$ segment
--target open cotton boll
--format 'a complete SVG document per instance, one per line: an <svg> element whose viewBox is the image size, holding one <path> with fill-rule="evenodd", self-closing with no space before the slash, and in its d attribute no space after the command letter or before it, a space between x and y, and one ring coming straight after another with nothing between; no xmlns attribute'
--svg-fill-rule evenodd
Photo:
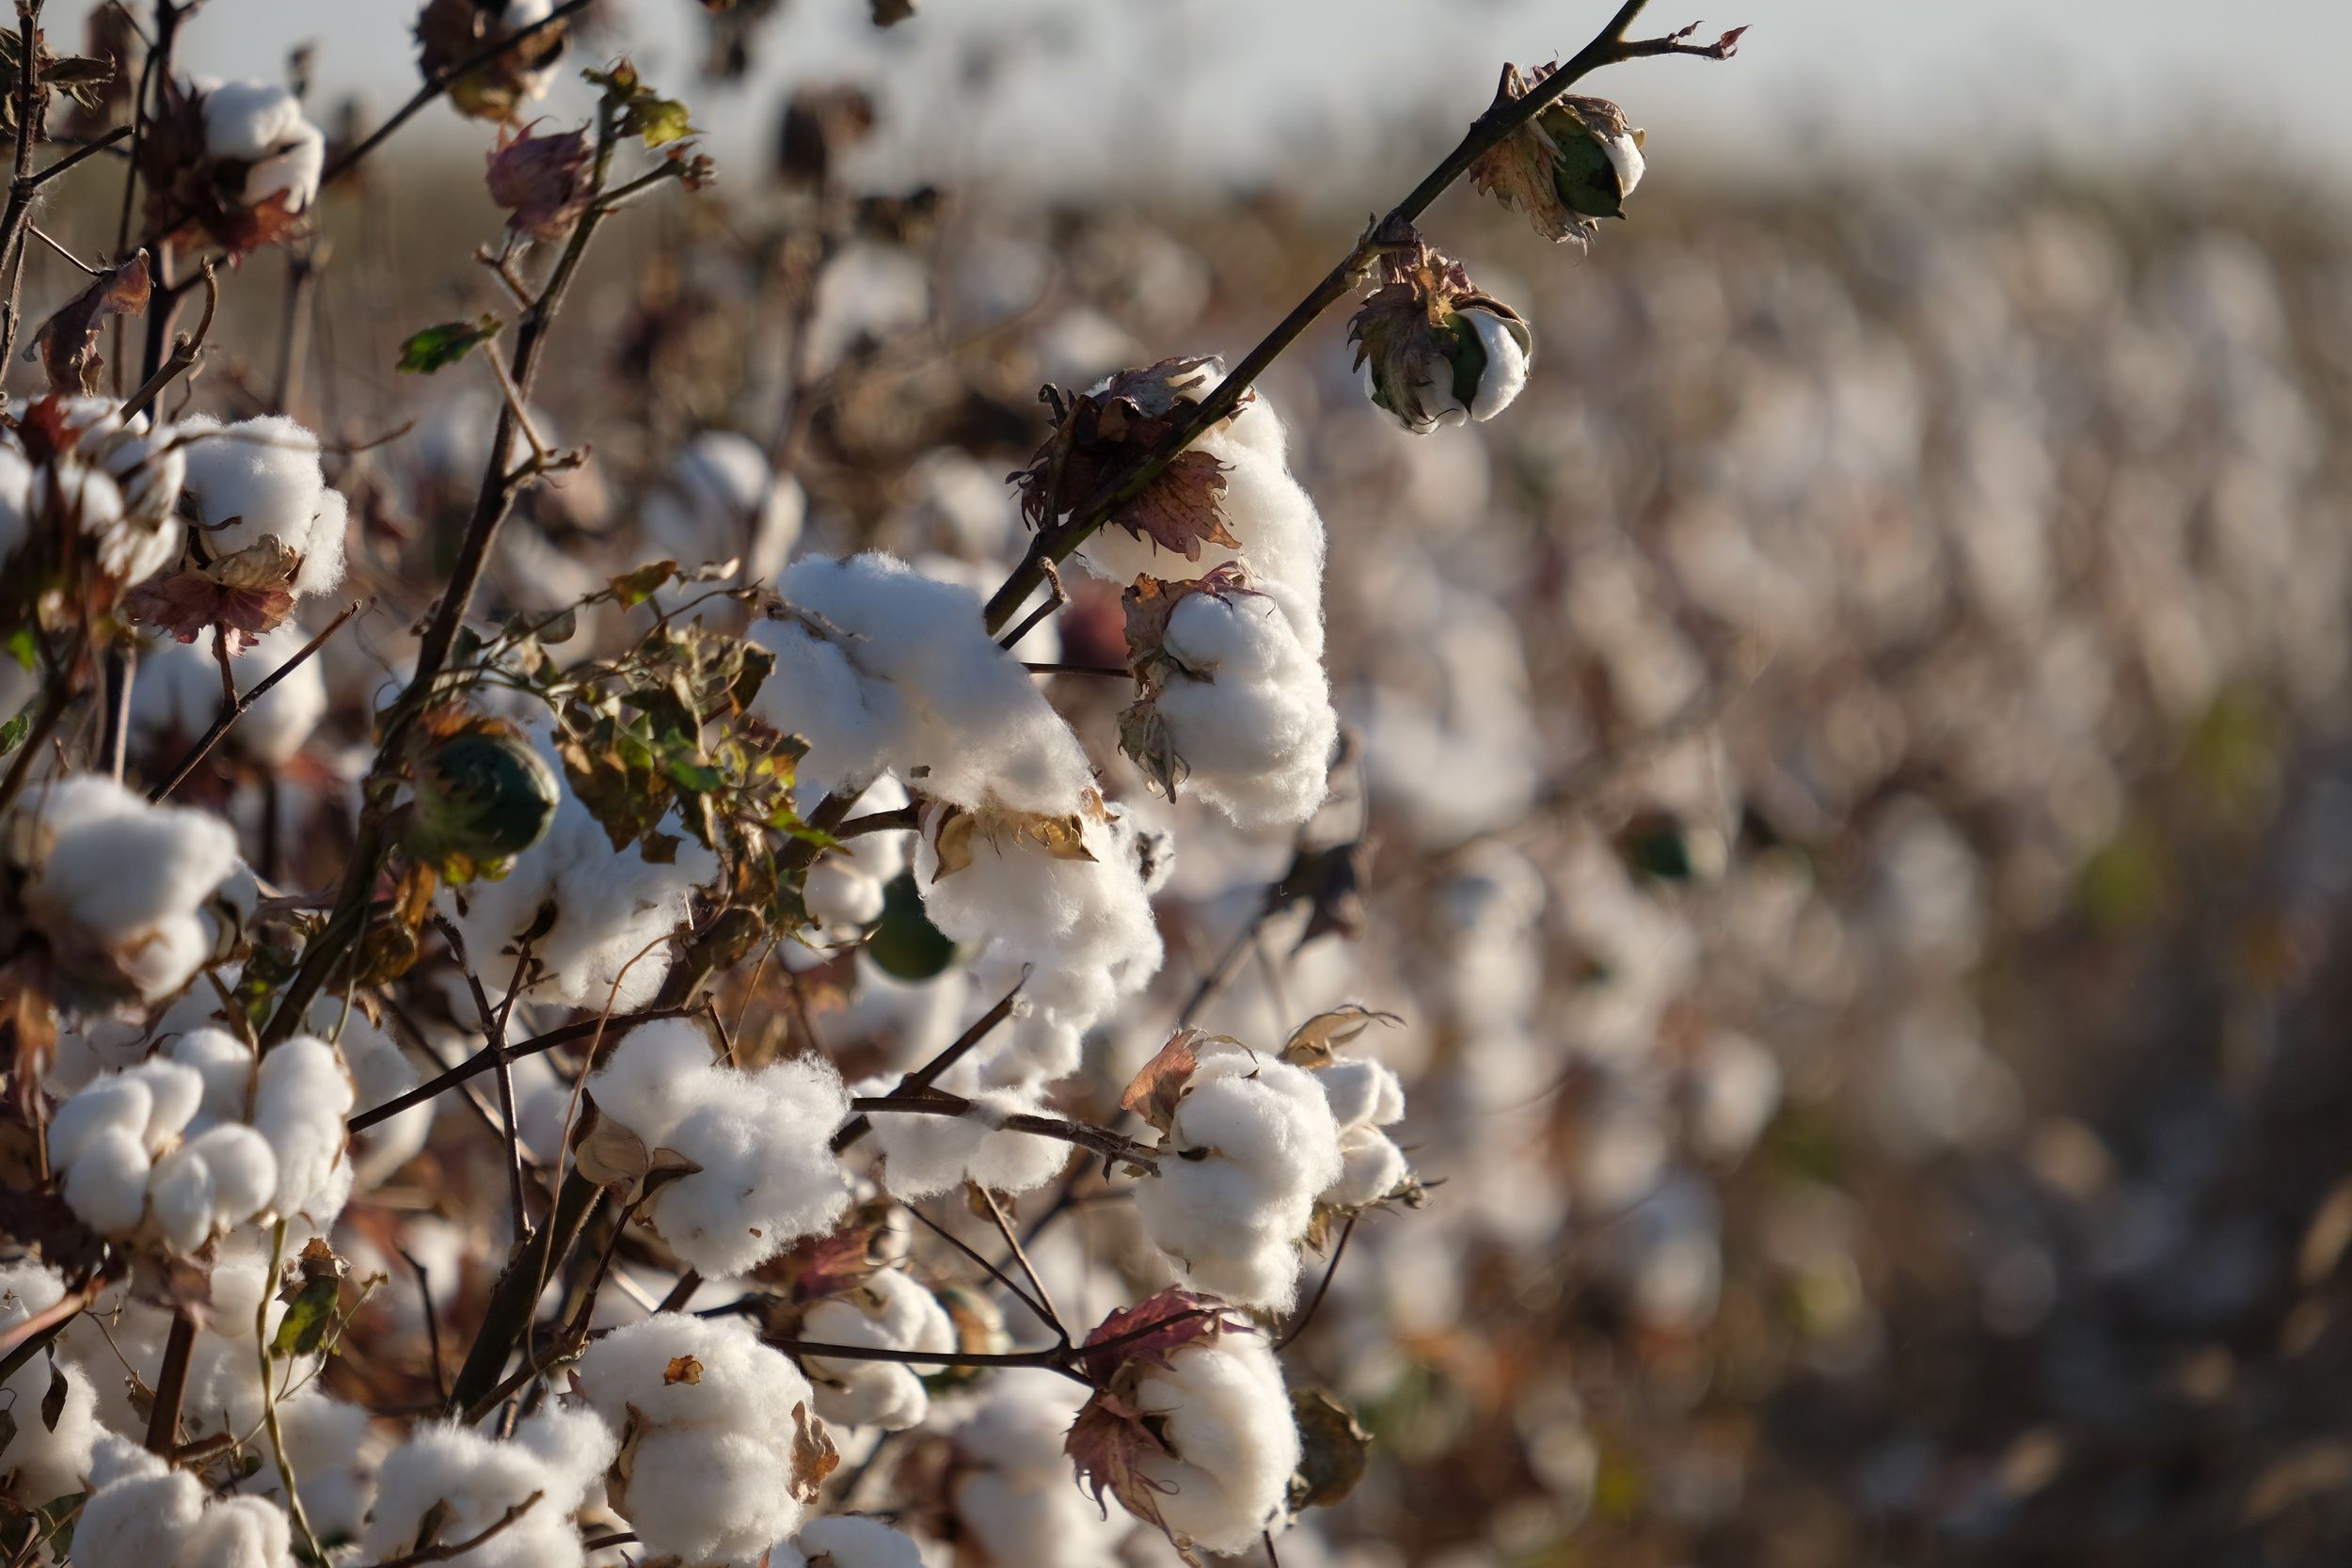
<svg viewBox="0 0 2352 1568"><path fill-rule="evenodd" d="M886 1350L950 1353L959 1348L955 1330L936 1297L900 1272L886 1269L876 1272L846 1291L815 1303L803 1317L801 1337L810 1341ZM808 1355L804 1362L816 1386L816 1409L824 1418L845 1425L875 1425L886 1430L904 1430L919 1424L928 1413L928 1396L915 1369L898 1363Z"/></svg>
<svg viewBox="0 0 2352 1568"><path fill-rule="evenodd" d="M1486 362L1467 409L1471 419L1482 421L1489 420L1511 404L1525 388L1529 372L1530 357L1525 344L1503 319L1486 309L1469 309L1459 318L1475 332Z"/></svg>
<svg viewBox="0 0 2352 1568"><path fill-rule="evenodd" d="M342 1156L348 1137L344 1125L356 1103L353 1083L335 1049L314 1036L299 1035L282 1041L262 1057L255 1081L251 1125L267 1142L278 1163L278 1182L269 1206L280 1215L304 1214L315 1225L330 1224L349 1191L349 1165Z"/></svg>
<svg viewBox="0 0 2352 1568"><path fill-rule="evenodd" d="M766 1557L767 1568L924 1568L923 1552L913 1539L876 1519L854 1515L834 1515L807 1522L792 1541L775 1543Z"/></svg>
<svg viewBox="0 0 2352 1568"><path fill-rule="evenodd" d="M617 1452L618 1438L597 1413L551 1407L521 1424L512 1441L495 1441L474 1430L449 1424L423 1425L388 1456L379 1474L375 1502L360 1543L366 1560L383 1560L413 1550L428 1512L445 1504L446 1520L436 1538L448 1544L476 1538L537 1492L540 1499L482 1544L446 1560L454 1568L580 1568L585 1560L575 1515Z"/></svg>
<svg viewBox="0 0 2352 1568"><path fill-rule="evenodd" d="M806 503L799 484L787 475L777 476L758 444L739 433L712 429L691 438L644 501L641 516L650 549L690 570L705 563L739 560L738 580L771 582L783 567L801 531ZM664 590L680 604L706 590L688 585Z"/></svg>
<svg viewBox="0 0 2352 1568"><path fill-rule="evenodd" d="M1247 828L1304 823L1319 809L1327 793L1327 773L1337 741L1337 721L1324 671L1272 597L1254 593L1197 592L1184 596L1169 616L1161 650L1174 665L1148 704L1181 768L1180 785Z"/></svg>
<svg viewBox="0 0 2352 1568"><path fill-rule="evenodd" d="M1317 1069L1314 1075L1325 1093L1338 1128L1343 1174L1318 1196L1321 1203L1347 1211L1369 1205L1396 1189L1410 1172L1404 1153L1381 1129L1403 1118L1405 1108L1403 1089L1395 1073L1382 1063L1343 1057Z"/></svg>
<svg viewBox="0 0 2352 1568"><path fill-rule="evenodd" d="M1283 1311L1295 1298L1300 1261L1297 1248L1311 1221L1314 1200L1344 1174L1338 1131L1323 1091L1308 1070L1239 1049L1205 1054L1192 1073L1163 1138L1159 1175L1136 1188L1136 1210L1155 1245L1177 1261L1185 1281L1242 1304Z"/></svg>
<svg viewBox="0 0 2352 1568"><path fill-rule="evenodd" d="M132 726L144 747L183 747L212 725L223 704L219 666L209 642L182 643L167 638L141 654L132 691ZM307 660L292 670L246 710L222 739L222 747L271 768L280 767L298 752L326 710L326 680L314 660ZM307 643L307 634L291 620L260 637L252 647L230 662L239 695L285 664Z"/></svg>
<svg viewBox="0 0 2352 1568"><path fill-rule="evenodd" d="M196 809L153 805L105 775L87 774L48 782L25 792L6 825L8 856L30 872L24 889L24 911L70 972L89 981L126 984L144 998L158 999L184 984L210 951L209 935L197 913L237 865L235 834L226 822Z"/></svg>
<svg viewBox="0 0 2352 1568"><path fill-rule="evenodd" d="M329 592L342 579L349 505L341 493L326 487L320 464L318 436L290 418L270 415L229 424L198 414L182 420L174 427L186 464L183 493L193 502L208 553L217 560L272 535L299 557L293 590L302 595Z"/></svg>
<svg viewBox="0 0 2352 1568"><path fill-rule="evenodd" d="M1250 1549L1282 1516L1289 1481L1299 1465L1300 1445L1279 1364L1263 1336L1230 1331L1174 1351L1166 1369L1145 1369L1135 1389L1134 1406L1158 1417L1168 1453L1140 1450L1134 1461L1143 1481L1157 1489L1160 1513L1170 1533L1215 1553L1237 1555Z"/></svg>
<svg viewBox="0 0 2352 1568"><path fill-rule="evenodd" d="M687 1021L662 1021L639 1028L624 1038L586 1087L599 1113L630 1131L650 1154L667 1148L701 1168L662 1182L643 1206L648 1224L680 1259L707 1275L723 1275L752 1268L800 1238L828 1229L849 1204L848 1180L830 1150L829 1138L849 1116L848 1093L831 1062L813 1057L785 1060L749 1074L715 1064L701 1030Z"/></svg>
<svg viewBox="0 0 2352 1568"><path fill-rule="evenodd" d="M1228 531L1242 542L1237 547L1207 543L1195 562L1115 525L1102 528L1082 546L1076 559L1092 571L1122 585L1142 575L1170 581L1196 578L1216 566L1238 560L1246 566L1252 586L1274 596L1291 619L1308 657L1320 660L1325 643L1321 600L1326 545L1324 525L1311 499L1288 470L1282 423L1262 394L1248 402L1234 417L1205 433L1193 446L1221 463L1226 484L1218 507Z"/></svg>
<svg viewBox="0 0 2352 1568"><path fill-rule="evenodd" d="M871 552L840 560L803 558L786 573L779 590L790 608L752 630L751 638L779 660L754 705L759 718L807 741L811 768L836 781L888 773L915 782L927 796L964 806L1060 815L1073 811L1093 779L1084 750L1020 662L996 645L985 628L979 595L967 587L925 578L897 558Z"/></svg>
<svg viewBox="0 0 2352 1568"><path fill-rule="evenodd" d="M324 1540L357 1540L360 1534L375 1492L375 1475L390 1445L378 1432L365 1408L326 1396L310 1384L278 1402L278 1417L288 1453L294 1460L299 1495L312 1529ZM246 1483L246 1492L284 1506L285 1489L268 1443L256 1444L260 1466Z"/></svg>
<svg viewBox="0 0 2352 1568"><path fill-rule="evenodd" d="M661 1314L618 1329L592 1344L576 1368L579 1386L592 1407L624 1434L622 1460L607 1496L613 1509L630 1523L648 1556L676 1556L691 1568L755 1558L769 1543L791 1535L803 1514L801 1478L792 1473L795 1440L807 1427L812 1390L788 1358L759 1342L756 1333L741 1318L701 1320L680 1314Z"/></svg>
<svg viewBox="0 0 2352 1568"><path fill-rule="evenodd" d="M821 944L844 944L857 941L864 927L880 919L884 910L887 884L906 868L910 853L910 832L894 831L864 833L823 854L807 873L803 900L817 927L815 940ZM898 810L910 803L904 786L891 777L878 779L854 803L851 816Z"/></svg>
<svg viewBox="0 0 2352 1568"><path fill-rule="evenodd" d="M0 1448L0 1495L22 1511L39 1508L80 1490L99 1432L94 1418L95 1394L90 1379L72 1361L58 1361L54 1370L66 1380L66 1395L53 1425L44 1416L17 1419ZM0 1266L0 1330L11 1329L62 1300L63 1279L54 1271L33 1261L21 1261ZM12 1412L40 1412L49 1392L54 1366L48 1357L35 1355L0 1384L0 1402Z"/></svg>
<svg viewBox="0 0 2352 1568"><path fill-rule="evenodd" d="M1057 1379L1005 1378L993 1381L977 1410L951 1435L957 1456L951 1496L962 1544L972 1546L988 1568L1097 1568L1115 1560L1119 1543L1130 1530L1125 1518L1105 1515L1073 1482L1063 1441L1081 1401L1065 1393Z"/></svg>
<svg viewBox="0 0 2352 1568"><path fill-rule="evenodd" d="M248 165L242 190L243 204L255 205L280 195L289 213L305 212L316 196L324 166L325 135L305 118L299 99L283 87L253 81L206 86L201 96L207 154L216 162Z"/></svg>
<svg viewBox="0 0 2352 1568"><path fill-rule="evenodd" d="M205 1509L205 1489L193 1474L170 1469L164 1461L110 1433L99 1439L92 1460L91 1489L75 1524L72 1555L78 1568L151 1568L173 1563Z"/></svg>

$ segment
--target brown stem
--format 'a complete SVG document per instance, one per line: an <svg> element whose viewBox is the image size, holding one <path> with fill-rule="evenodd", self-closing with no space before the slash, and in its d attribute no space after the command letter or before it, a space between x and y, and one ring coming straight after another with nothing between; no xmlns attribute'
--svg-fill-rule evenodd
<svg viewBox="0 0 2352 1568"><path fill-rule="evenodd" d="M205 307L196 333L177 335L167 357L154 358L160 341L160 331L150 339L151 360L144 382L123 404L119 414L125 420L147 408L173 380L196 367L215 319L218 303L218 285L214 263L209 258L202 262L200 279L206 293ZM167 326L181 296L195 279L171 289L158 289L162 300L151 325Z"/></svg>
<svg viewBox="0 0 2352 1568"><path fill-rule="evenodd" d="M992 1120L994 1130L1021 1132L1062 1141L1157 1175L1157 1160L1152 1152L1122 1135L1081 1122L1026 1113L1018 1113ZM972 1101L933 1088L914 1097L886 1096L855 1098L850 1101L853 1112L966 1117L977 1109Z"/></svg>
<svg viewBox="0 0 2352 1568"><path fill-rule="evenodd" d="M0 214L0 263L8 270L6 302L0 305L0 383L4 383L19 330L25 233L37 184L32 165L40 86L39 52L36 41L42 0L17 0L20 73L14 171L5 213Z"/></svg>
<svg viewBox="0 0 2352 1568"><path fill-rule="evenodd" d="M434 1098L499 1065L498 1052L487 1044L462 1062L400 1096L351 1117L346 1127L352 1132L364 1131ZM596 1037L601 1032L660 1019L684 1017L700 1010L699 1006L669 1006L650 1008L618 1018L589 1020L564 1025L507 1048L509 1061Z"/></svg>
<svg viewBox="0 0 2352 1568"><path fill-rule="evenodd" d="M179 1418L186 1386L196 1329L193 1318L183 1309L174 1313L154 1392L154 1399L144 1445L150 1451L167 1455L177 1447Z"/></svg>
<svg viewBox="0 0 2352 1568"><path fill-rule="evenodd" d="M529 1331L535 1306L557 1259L568 1253L604 1191L575 1168L566 1173L548 1224L529 1236L518 1247L494 1287L485 1315L443 1405L444 1415L453 1417L473 1408L499 1383L507 1356Z"/></svg>
<svg viewBox="0 0 2352 1568"><path fill-rule="evenodd" d="M1025 971L1021 980L993 1006L946 1047L920 1068L903 1077L894 1092L898 1095L916 1095L924 1092L1009 1016L1027 977ZM862 1115L853 1117L834 1135L831 1147L835 1155L844 1151L871 1132L871 1119Z"/></svg>

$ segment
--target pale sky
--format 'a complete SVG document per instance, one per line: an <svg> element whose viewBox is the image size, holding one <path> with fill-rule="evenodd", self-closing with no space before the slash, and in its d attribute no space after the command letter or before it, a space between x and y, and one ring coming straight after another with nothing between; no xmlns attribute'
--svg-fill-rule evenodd
<svg viewBox="0 0 2352 1568"><path fill-rule="evenodd" d="M882 158L892 172L956 183L984 171L1057 170L1085 182L1182 168L1212 182L1250 174L1284 138L1301 154L1363 148L1438 115L1464 121L1485 103L1502 59L1539 60L1571 53L1610 10L1604 0L922 0L918 18L886 34L866 24L864 0L789 0L769 34L763 74L748 88L691 94L721 153L764 151L783 88L795 79L850 73L883 81L896 112ZM1607 72L1591 89L1619 99L1653 136L1652 159L1688 155L1739 169L1809 157L1825 144L1845 156L1931 154L1965 165L1986 148L2051 150L2069 162L2165 164L2182 143L2226 133L2232 140L2352 186L2352 94L2343 87L2339 31L2352 8L2331 0L1705 0L1705 9L1656 0L1639 31L1655 33L1705 15L1708 34L1740 22L1752 26L1737 62L1643 61ZM386 110L413 87L412 4L387 0L209 0L187 31L185 58L208 74L276 77L293 40L316 40L316 80L326 101L357 87ZM622 0L642 70L667 89L687 83L701 38L695 0ZM977 103L946 90L961 62L987 49L1002 60L992 89ZM447 146L480 143L443 109L418 129ZM52 0L53 38L72 38L84 5ZM578 112L577 95L549 100L550 113Z"/></svg>

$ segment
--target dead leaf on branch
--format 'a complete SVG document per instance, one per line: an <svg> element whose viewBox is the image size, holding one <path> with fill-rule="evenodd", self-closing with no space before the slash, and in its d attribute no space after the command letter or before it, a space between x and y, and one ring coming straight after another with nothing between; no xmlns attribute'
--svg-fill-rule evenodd
<svg viewBox="0 0 2352 1568"><path fill-rule="evenodd" d="M48 319L37 336L37 346L52 392L67 395L95 392L103 361L97 352L100 330L105 320L117 315L136 316L144 314L152 294L148 253L142 249L127 261L93 279L87 289Z"/></svg>
<svg viewBox="0 0 2352 1568"><path fill-rule="evenodd" d="M1395 1026L1405 1022L1400 1016L1351 1003L1316 1015L1293 1031L1279 1055L1287 1063L1312 1069L1330 1065L1336 1058L1337 1048L1352 1042L1376 1022Z"/></svg>
<svg viewBox="0 0 2352 1568"><path fill-rule="evenodd" d="M792 1412L795 1428L787 1472L787 1491L804 1504L814 1505L818 1499L825 1481L840 1464L839 1453L823 1423L814 1418L804 1402L795 1402Z"/></svg>
<svg viewBox="0 0 2352 1568"><path fill-rule="evenodd" d="M1077 397L1057 427L1038 449L1029 467L1012 477L1022 492L1024 514L1033 528L1044 528L1116 485L1139 458L1173 433L1180 409L1221 377L1221 366L1214 358L1182 357L1119 372L1100 391ZM1227 529L1222 512L1226 467L1213 455L1196 449L1180 451L1149 484L1114 513L1108 521L1192 562L1209 543L1238 548L1241 542Z"/></svg>
<svg viewBox="0 0 2352 1568"><path fill-rule="evenodd" d="M226 629L231 653L244 652L284 622L295 602L292 584L301 558L274 535L265 535L249 546L201 567L191 567L140 585L128 593L123 603L131 620L165 630L183 643L193 642L217 626Z"/></svg>
<svg viewBox="0 0 2352 1568"><path fill-rule="evenodd" d="M1089 818L1099 823L1109 820L1100 794L1090 788L1082 793L1080 811L1060 816L996 808L974 811L953 806L942 808L929 829L937 863L933 882L971 866L977 846L983 843L1001 854L1025 844L1057 860L1093 863L1097 858L1084 842L1085 824Z"/></svg>
<svg viewBox="0 0 2352 1568"><path fill-rule="evenodd" d="M1205 1037L1197 1029L1180 1027L1133 1078L1121 1095L1120 1109L1138 1115L1163 1135L1169 1131L1175 1111L1199 1063L1198 1042Z"/></svg>

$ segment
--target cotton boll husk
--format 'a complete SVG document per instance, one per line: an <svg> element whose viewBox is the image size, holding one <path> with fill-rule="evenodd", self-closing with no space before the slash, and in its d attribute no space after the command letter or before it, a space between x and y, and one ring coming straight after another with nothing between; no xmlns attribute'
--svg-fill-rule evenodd
<svg viewBox="0 0 2352 1568"><path fill-rule="evenodd" d="M54 1429L42 1418L19 1419L6 1444L0 1444L0 1475L8 1479L6 1497L22 1509L39 1508L81 1489L81 1478L87 1472L98 1432L94 1417L95 1395L90 1380L72 1362L56 1363L67 1383L67 1393ZM0 1266L0 1329L13 1328L63 1299L63 1282L55 1271L28 1260ZM12 1411L38 1412L48 1392L53 1368L48 1357L35 1355L0 1385L0 1402Z"/></svg>
<svg viewBox="0 0 2352 1568"><path fill-rule="evenodd" d="M268 1142L278 1163L278 1180L270 1207L282 1216L305 1212L315 1224L330 1223L348 1189L347 1167L342 1158L347 1135L343 1125L356 1104L352 1082L334 1048L315 1037L300 1035L280 1042L263 1057L256 1077L251 1124ZM339 1165L344 1168L339 1193Z"/></svg>
<svg viewBox="0 0 2352 1568"><path fill-rule="evenodd" d="M160 1459L146 1466L119 1451L133 1447L111 1434L99 1443L102 1453L93 1457L95 1487L82 1508L74 1531L72 1554L78 1568L151 1568L173 1563L180 1548L197 1525L204 1508L205 1491L193 1474L165 1468ZM99 1474L110 1474L113 1479L99 1481Z"/></svg>
<svg viewBox="0 0 2352 1568"><path fill-rule="evenodd" d="M1299 1439L1279 1367L1263 1336L1230 1333L1171 1354L1168 1368L1145 1370L1132 1402L1141 1411L1161 1413L1162 1428L1174 1457L1144 1450L1136 1458L1138 1473L1160 1488L1159 1506L1169 1530L1213 1552L1235 1555L1249 1549L1281 1516L1288 1483L1300 1460Z"/></svg>
<svg viewBox="0 0 2352 1568"><path fill-rule="evenodd" d="M776 475L757 444L735 432L712 430L692 436L643 504L642 520L653 553L674 559L689 570L702 563L739 560L740 581L772 581L788 557L801 530L805 504L800 486L788 476ZM687 585L664 590L679 603L706 590Z"/></svg>
<svg viewBox="0 0 2352 1568"><path fill-rule="evenodd" d="M1190 673L1169 677L1152 704L1185 769L1180 785L1246 828L1299 824L1311 817L1326 798L1327 768L1337 742L1337 721L1322 666L1302 643L1291 621L1268 596L1202 593L1185 596L1169 617L1163 649Z"/></svg>
<svg viewBox="0 0 2352 1568"><path fill-rule="evenodd" d="M208 641L184 644L167 639L142 654L132 691L132 723L145 744L184 746L208 729L221 706L219 666ZM247 709L225 736L223 745L267 767L280 767L298 752L326 709L326 679L314 661L307 660L291 671ZM230 668L239 695L288 662L307 642L308 635L291 620L262 635L252 647L230 660Z"/></svg>
<svg viewBox="0 0 2352 1568"><path fill-rule="evenodd" d="M285 1512L272 1503L252 1496L212 1498L186 1536L173 1560L174 1568L291 1568L291 1520Z"/></svg>
<svg viewBox="0 0 2352 1568"><path fill-rule="evenodd" d="M771 1550L768 1568L806 1568L809 1563L821 1561L833 1568L924 1568L923 1553L913 1539L880 1521L857 1515L834 1515L806 1522L793 1542L778 1542Z"/></svg>

